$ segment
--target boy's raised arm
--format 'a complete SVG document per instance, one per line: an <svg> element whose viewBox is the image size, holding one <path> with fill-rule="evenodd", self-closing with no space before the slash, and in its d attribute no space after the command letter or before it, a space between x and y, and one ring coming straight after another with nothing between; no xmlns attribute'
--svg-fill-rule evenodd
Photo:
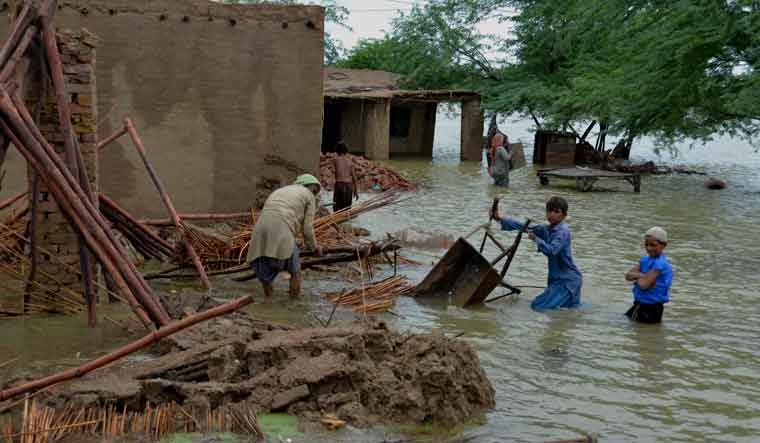
<svg viewBox="0 0 760 443"><path fill-rule="evenodd" d="M548 256L553 256L559 254L565 244L569 243L569 236L567 232L562 233L559 235L555 235L549 243L538 233L540 232L545 233L545 227L543 226L538 226L535 228L544 228L532 231L535 236L536 245L539 251Z"/></svg>

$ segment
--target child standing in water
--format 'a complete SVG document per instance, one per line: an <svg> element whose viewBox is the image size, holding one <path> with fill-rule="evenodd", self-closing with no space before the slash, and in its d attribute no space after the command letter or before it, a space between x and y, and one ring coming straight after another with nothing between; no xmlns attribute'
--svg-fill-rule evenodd
<svg viewBox="0 0 760 443"><path fill-rule="evenodd" d="M336 144L336 155L334 159L335 179L335 183L333 195L333 211L336 212L342 209L351 207L352 203L352 197L358 198L358 189L356 176L354 168L350 158L346 155L348 151L347 145L341 141Z"/></svg>
<svg viewBox="0 0 760 443"><path fill-rule="evenodd" d="M580 306L582 275L572 258L571 235L569 227L564 223L568 210L568 203L562 197L551 197L546 204L546 218L549 223L544 225L535 225L528 227L529 238L535 242L539 252L547 256L548 262L548 284L546 289L532 301L531 306L534 310L543 310L559 308L572 308ZM523 224L516 220L509 218L501 218L498 210L492 215L495 220L500 221L503 230L519 230L523 228Z"/></svg>
<svg viewBox="0 0 760 443"><path fill-rule="evenodd" d="M638 264L626 273L625 279L633 282L634 305L624 314L635 321L643 323L660 323L662 319L664 304L669 302L670 298L669 292L673 278L673 270L665 255L664 250L668 244L667 233L663 228L655 226L646 231L644 242L647 255L641 258Z"/></svg>

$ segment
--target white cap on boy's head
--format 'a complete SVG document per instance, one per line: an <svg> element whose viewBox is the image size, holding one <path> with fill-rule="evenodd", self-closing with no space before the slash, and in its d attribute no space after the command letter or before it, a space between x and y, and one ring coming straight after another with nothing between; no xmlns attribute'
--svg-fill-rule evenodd
<svg viewBox="0 0 760 443"><path fill-rule="evenodd" d="M664 229L658 226L656 226L647 230L644 237L650 237L662 243L668 243L667 233Z"/></svg>

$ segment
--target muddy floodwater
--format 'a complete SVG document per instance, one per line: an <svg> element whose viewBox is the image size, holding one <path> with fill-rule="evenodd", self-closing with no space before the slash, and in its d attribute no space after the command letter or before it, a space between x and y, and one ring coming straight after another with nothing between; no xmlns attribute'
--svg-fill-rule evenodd
<svg viewBox="0 0 760 443"><path fill-rule="evenodd" d="M540 186L531 165L513 173L509 190L493 187L483 165L458 162L458 120L440 117L434 160L404 159L388 163L422 183L424 189L397 205L376 211L358 220L377 237L407 229L454 238L487 219L486 210L494 196L502 197L502 213L520 219L544 220L544 201L554 194L568 199L575 260L584 274L581 309L538 313L530 310L530 302L546 279L546 261L528 240L522 244L507 276L512 285L523 286L523 293L476 309L460 309L443 300L401 299L385 320L400 330L423 331L438 329L467 341L475 347L496 391L496 407L479 422L455 431L453 435L431 437L434 441L501 442L535 442L594 434L609 442L760 442L760 234L756 226L760 216L760 154L740 141L725 139L691 149L683 145L680 158L658 157L646 139L633 148L636 159L680 164L728 180L729 188L717 191L706 190L701 175L644 176L640 195L628 183L598 182L599 192L578 193L571 182ZM52 318L0 321L0 363L19 356L18 361L0 369L0 378L29 371L44 373L74 365L125 342L119 327L106 320L94 332L85 328L83 319ZM666 250L676 274L662 325L635 325L622 315L631 303L630 285L622 277L643 253L642 233L654 224L668 229L670 244ZM317 294L344 286L335 276L307 275L305 283L306 298L292 303L281 295L271 304L256 303L248 308L250 312L271 320L310 325L314 316L327 317L330 308ZM293 441L337 441L376 442L403 438L403 429L374 429L366 430L347 429L337 433L293 437ZM405 254L425 264L402 267L401 272L419 282L445 249L424 247L407 249ZM227 298L239 296L256 285L216 279L215 295ZM520 139L532 146L532 134L524 121L501 124L512 140ZM165 282L153 285L169 293L196 293L196 285ZM338 310L338 323L352 321L352 313ZM498 232L498 239L510 244L512 233ZM124 311L113 310L113 319L130 315ZM495 257L495 249L486 249L485 255ZM186 441L203 441L199 435ZM422 434L419 441L432 441Z"/></svg>

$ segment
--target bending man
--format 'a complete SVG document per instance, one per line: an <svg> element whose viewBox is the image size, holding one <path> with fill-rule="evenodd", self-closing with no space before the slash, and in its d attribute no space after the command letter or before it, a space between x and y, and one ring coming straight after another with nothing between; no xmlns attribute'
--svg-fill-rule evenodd
<svg viewBox="0 0 760 443"><path fill-rule="evenodd" d="M316 210L316 195L320 192L321 186L317 178L307 173L298 177L293 185L289 185L272 192L266 201L254 228L247 258L263 287L265 297L270 298L273 291L273 281L279 272L286 270L291 274L290 285L290 297L300 296L300 271L299 250L296 240L298 231L302 229L306 247L314 251L318 257L322 255L321 249L317 246L313 228L313 222Z"/></svg>

